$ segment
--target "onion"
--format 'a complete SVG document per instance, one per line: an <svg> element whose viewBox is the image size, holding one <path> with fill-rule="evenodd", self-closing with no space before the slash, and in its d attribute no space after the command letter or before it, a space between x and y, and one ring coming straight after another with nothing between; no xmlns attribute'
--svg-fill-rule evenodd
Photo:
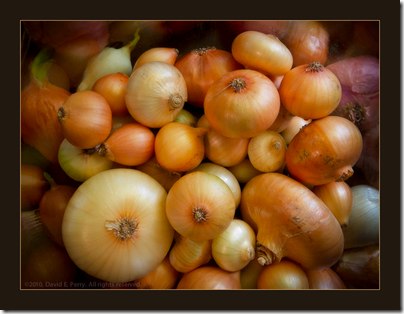
<svg viewBox="0 0 404 314"><path fill-rule="evenodd" d="M283 289L290 290L309 289L309 282L307 276L303 270L296 264L290 261L284 260L277 263L266 266L264 266L258 278L257 283L257 289Z"/></svg>
<svg viewBox="0 0 404 314"><path fill-rule="evenodd" d="M214 130L210 125L205 115L203 115L198 121L197 126L199 127L210 128L204 138L205 156L212 162L225 167L229 167L234 166L238 164L247 157L248 149L248 144L250 139L240 138L242 139L230 138L223 136Z"/></svg>
<svg viewBox="0 0 404 314"><path fill-rule="evenodd" d="M258 278L263 268L263 266L258 262L258 258L256 255L253 260L249 262L247 266L243 268L240 272L240 281L242 289L257 289L257 284Z"/></svg>
<svg viewBox="0 0 404 314"><path fill-rule="evenodd" d="M197 121L194 115L188 111L184 109L182 109L176 118L173 122L178 122L186 124L192 127L196 127L197 125Z"/></svg>
<svg viewBox="0 0 404 314"><path fill-rule="evenodd" d="M235 60L245 66L246 68L258 71L266 75L277 76L285 75L292 67L293 58L288 48L276 37L272 35L267 35L263 33L255 31L246 31L237 36L232 43L232 54Z"/></svg>
<svg viewBox="0 0 404 314"><path fill-rule="evenodd" d="M70 91L70 82L69 78L63 68L54 62L53 61L48 70L47 75L48 80L52 85L60 87L66 90L66 91Z"/></svg>
<svg viewBox="0 0 404 314"><path fill-rule="evenodd" d="M142 65L146 63L156 61L160 61L168 63L172 65L174 65L179 53L178 49L172 48L163 48L157 47L159 48L153 48L146 51L138 58L133 68L132 73L138 68Z"/></svg>
<svg viewBox="0 0 404 314"><path fill-rule="evenodd" d="M281 133L287 145L289 145L293 138L305 125L309 124L312 120L310 119L306 120L302 118L297 116L293 116L287 127Z"/></svg>
<svg viewBox="0 0 404 314"><path fill-rule="evenodd" d="M255 31L260 32L266 34L270 34L275 36L282 40L286 34L288 30L290 23L289 21L229 21L225 22L227 26L235 35L239 35L241 33L248 31Z"/></svg>
<svg viewBox="0 0 404 314"><path fill-rule="evenodd" d="M198 107L203 107L206 94L210 86L215 81L225 74L232 71L238 70L243 68L243 66L234 60L232 54L226 51L218 49L215 47L206 47L192 50L181 57L175 64L175 66L183 75L187 85L188 97L188 103Z"/></svg>
<svg viewBox="0 0 404 314"><path fill-rule="evenodd" d="M127 282L141 278L157 267L163 260L169 251L174 235L174 231L170 225L165 214L165 203L167 193L159 183L149 176L139 171L130 169L115 169L99 173L86 181L79 187L69 202L64 215L62 229L63 241L69 255L78 267L94 277L111 282Z"/></svg>
<svg viewBox="0 0 404 314"><path fill-rule="evenodd" d="M345 249L360 247L369 245L379 243L379 191L371 186L365 185L358 185L351 188L353 196L353 203L351 215L350 215L347 227L343 229L345 244Z"/></svg>
<svg viewBox="0 0 404 314"><path fill-rule="evenodd" d="M348 179L353 173L352 165L355 165L361 154L363 145L361 133L355 125L346 119L334 116L329 116L310 123L300 130L292 140L288 148L286 155L286 161L288 170L293 177L300 182L313 185L320 185L335 181L339 182Z"/></svg>
<svg viewBox="0 0 404 314"><path fill-rule="evenodd" d="M124 116L118 116L112 117L112 122L113 126L110 134L111 134L117 130L119 128L124 125L131 123L136 123L136 122L131 115L128 114Z"/></svg>
<svg viewBox="0 0 404 314"><path fill-rule="evenodd" d="M257 249L260 265L267 265L287 258L301 265L304 269L319 270L332 266L342 254L344 241L343 235L339 223L322 201L306 187L294 180L284 175L276 173L267 173L251 179L242 190L240 209L242 214L250 217L257 226Z"/></svg>
<svg viewBox="0 0 404 314"><path fill-rule="evenodd" d="M211 85L206 95L204 104L205 114L208 121L212 128L222 135L231 138L250 138L264 131L270 127L275 120L279 112L280 102L278 91L272 81L262 74L256 71L250 70L237 70L225 74Z"/></svg>
<svg viewBox="0 0 404 314"><path fill-rule="evenodd" d="M294 68L285 75L279 88L279 93L281 102L289 112L296 116L306 119L318 119L327 116L335 110L340 102L341 98L341 85L335 75L329 69L317 62L303 65Z"/></svg>
<svg viewBox="0 0 404 314"><path fill-rule="evenodd" d="M238 164L234 166L230 167L228 167L228 170L236 177L239 182L239 183L244 184L246 183L254 177L264 173L253 167L253 166L248 158L246 158Z"/></svg>
<svg viewBox="0 0 404 314"><path fill-rule="evenodd" d="M379 95L379 60L371 56L360 56L345 59L327 66L327 69L333 72L340 82L342 87L342 97L340 102L333 115L341 116L348 119L356 125L362 132L370 129L379 122L379 108L380 104Z"/></svg>
<svg viewBox="0 0 404 314"><path fill-rule="evenodd" d="M39 204L41 199L47 190L49 183L45 178L43 170L37 166L21 164L20 169L20 181L21 209L22 211L31 210L35 208Z"/></svg>
<svg viewBox="0 0 404 314"><path fill-rule="evenodd" d="M187 89L185 81L179 70L172 65L161 61L155 61L146 63L137 69L131 76L127 85L125 99L129 112L136 121L148 127L159 128L174 120L182 109L187 98Z"/></svg>
<svg viewBox="0 0 404 314"><path fill-rule="evenodd" d="M225 231L230 224L235 214L235 203L233 195L227 184L221 179L215 175L199 171L187 174L174 183L167 196L166 211L169 222L177 232L193 241L201 241L213 239Z"/></svg>
<svg viewBox="0 0 404 314"><path fill-rule="evenodd" d="M324 270L314 271L305 271L309 282L309 288L312 289L346 289L345 285L341 278L330 268Z"/></svg>
<svg viewBox="0 0 404 314"><path fill-rule="evenodd" d="M295 116L288 111L285 108L281 103L280 108L278 115L276 119L273 123L268 129L268 130L273 131L279 133L283 132L289 125L294 117Z"/></svg>
<svg viewBox="0 0 404 314"><path fill-rule="evenodd" d="M184 275L179 282L176 289L210 289L208 290L225 289L227 290L232 289L241 289L240 280L240 272L228 272L218 267L205 266L194 270Z"/></svg>

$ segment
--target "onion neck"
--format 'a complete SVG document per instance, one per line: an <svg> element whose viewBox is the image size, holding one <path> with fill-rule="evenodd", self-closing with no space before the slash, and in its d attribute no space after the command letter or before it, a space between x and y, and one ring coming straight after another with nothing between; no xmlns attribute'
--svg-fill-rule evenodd
<svg viewBox="0 0 404 314"><path fill-rule="evenodd" d="M349 166L346 167L341 169L338 173L341 176L335 181L337 182L341 182L345 181L352 176L354 172L352 168Z"/></svg>
<svg viewBox="0 0 404 314"><path fill-rule="evenodd" d="M324 71L324 67L321 63L317 62L312 62L314 63L309 64L306 69L306 72L312 72L310 73L316 72L320 72Z"/></svg>
<svg viewBox="0 0 404 314"><path fill-rule="evenodd" d="M64 118L65 118L67 114L65 109L63 106L59 108L57 114L58 119L60 123L62 123Z"/></svg>
<svg viewBox="0 0 404 314"><path fill-rule="evenodd" d="M258 242L256 243L257 257L258 263L262 266L269 265L278 260L278 259L274 253L264 246Z"/></svg>

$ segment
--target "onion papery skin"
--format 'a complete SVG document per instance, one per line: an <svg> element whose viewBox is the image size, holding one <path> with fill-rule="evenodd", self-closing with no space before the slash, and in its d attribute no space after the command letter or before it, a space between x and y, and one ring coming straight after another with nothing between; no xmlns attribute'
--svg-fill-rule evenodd
<svg viewBox="0 0 404 314"><path fill-rule="evenodd" d="M174 230L170 225L165 214L166 191L158 182L149 176L139 171L130 169L112 169L95 175L80 186L70 200L65 212L62 229L63 239L67 252L78 267L90 275L103 280L113 282L127 282L141 278L157 267L163 260L169 251L174 235ZM130 233L120 233L120 228L133 231Z"/></svg>
<svg viewBox="0 0 404 314"><path fill-rule="evenodd" d="M341 100L342 92L340 83L337 77L328 69L318 62L302 65L294 68L285 75L279 88L280 99L283 106L291 113L296 116L306 119L319 119L332 113L338 106Z"/></svg>
<svg viewBox="0 0 404 314"><path fill-rule="evenodd" d="M305 184L314 185L320 185L335 181L339 182L347 179L354 173L352 168L358 160L361 154L363 145L362 135L356 126L345 118L333 116L330 116L314 121L307 125L299 131L289 144L286 155L286 162L288 170L293 178Z"/></svg>
<svg viewBox="0 0 404 314"><path fill-rule="evenodd" d="M171 249L169 255L170 262L173 267L179 272L183 273L187 273L207 263L211 260L212 256L212 240L198 241L193 241L176 233L175 239L175 243Z"/></svg>
<svg viewBox="0 0 404 314"><path fill-rule="evenodd" d="M214 47L203 48L195 49L182 56L175 64L175 67L180 70L187 84L188 98L188 103L197 107L203 107L206 94L209 88L214 82L225 74L232 71L233 71L245 68L235 60L230 52L218 49Z"/></svg>
<svg viewBox="0 0 404 314"><path fill-rule="evenodd" d="M20 167L20 176L21 210L23 211L33 209L40 203L41 199L48 189L49 183L46 179L44 175L44 171L40 168L36 166L22 164Z"/></svg>
<svg viewBox="0 0 404 314"><path fill-rule="evenodd" d="M105 76L96 81L93 86L92 90L98 93L103 96L110 106L113 116L124 116L128 114L128 112L125 101L125 94L127 83L129 79L127 75L120 73L113 73Z"/></svg>
<svg viewBox="0 0 404 314"><path fill-rule="evenodd" d="M248 147L248 153L249 159L253 166L257 169L262 172L273 172L278 170L284 165L287 147L286 143L283 137L278 133L270 130L266 130L250 139Z"/></svg>
<svg viewBox="0 0 404 314"><path fill-rule="evenodd" d="M271 80L264 75L256 71L250 70L238 70L227 73L213 83L210 87L206 95L204 105L205 114L208 121L212 128L225 137L234 138L250 138L268 129L276 119L279 112L280 104L280 100L278 92Z"/></svg>
<svg viewBox="0 0 404 314"><path fill-rule="evenodd" d="M267 35L263 33L255 31L247 31L238 35L234 40L231 48L232 54L235 60L246 67L246 68L258 71L266 75L277 76L285 75L292 67L293 59L292 55L288 48L276 37L272 35Z"/></svg>
<svg viewBox="0 0 404 314"><path fill-rule="evenodd" d="M290 51L293 57L293 67L314 62L318 62L322 64L326 63L328 54L329 36L328 32L324 26L320 22L312 21L296 21L291 23L289 30L283 41Z"/></svg>
<svg viewBox="0 0 404 314"><path fill-rule="evenodd" d="M141 278L135 280L135 284L137 289L171 289L175 288L178 280L178 271L174 269L170 262L169 258L167 255L162 262L153 270L149 273Z"/></svg>
<svg viewBox="0 0 404 314"><path fill-rule="evenodd" d="M221 179L215 175L199 171L183 175L172 187L168 193L166 207L166 211L168 219L175 230L183 236L188 238L193 241L199 241L210 240L216 237L226 230L233 218L235 213L235 203L233 195L227 184Z"/></svg>
<svg viewBox="0 0 404 314"><path fill-rule="evenodd" d="M341 278L330 268L324 270L314 271L305 271L309 282L309 288L312 289L324 290L325 289L346 289L345 285Z"/></svg>
<svg viewBox="0 0 404 314"><path fill-rule="evenodd" d="M32 76L29 83L21 92L21 137L25 143L35 147L45 158L57 165L57 153L60 145L64 138L61 125L58 121L58 110L71 95L69 92L62 88L50 84L46 78L42 84Z"/></svg>
<svg viewBox="0 0 404 314"><path fill-rule="evenodd" d="M141 55L140 55L135 64L133 68L132 73L138 68L142 65L149 62L160 61L165 62L169 64L174 65L179 53L178 49L172 48L156 47L158 48L152 48L146 51Z"/></svg>
<svg viewBox="0 0 404 314"><path fill-rule="evenodd" d="M245 222L239 219L234 219L226 230L212 241L212 256L219 267L228 271L238 271L244 268L247 264L255 258L255 234L252 228Z"/></svg>
<svg viewBox="0 0 404 314"><path fill-rule="evenodd" d="M314 194L321 199L334 215L342 227L346 227L352 210L353 202L353 194L351 189L347 183L343 182L331 182L324 185L314 186L313 190L312 190Z"/></svg>
<svg viewBox="0 0 404 314"><path fill-rule="evenodd" d="M179 282L176 289L187 289L210 290L224 289L226 290L237 289L241 289L240 278L240 272L228 272L218 267L205 266L196 269L184 275Z"/></svg>
<svg viewBox="0 0 404 314"><path fill-rule="evenodd" d="M204 115L198 120L197 127L201 127L210 128L204 138L205 155L208 159L214 163L225 167L229 167L234 166L238 164L247 157L248 150L248 146L250 139L243 139L245 138L238 139L234 138L230 138L223 136L214 130L210 125L205 115Z"/></svg>
<svg viewBox="0 0 404 314"><path fill-rule="evenodd" d="M84 150L75 146L71 144L65 139L60 146L59 153L58 152L59 163L64 172L72 179L79 182L83 182L98 173L112 168L113 162L103 157L99 156L95 149Z"/></svg>
<svg viewBox="0 0 404 314"><path fill-rule="evenodd" d="M258 278L257 283L257 288L260 289L295 290L305 289L309 289L309 282L307 276L303 270L296 264L288 260L284 260L270 265L264 266Z"/></svg>
<svg viewBox="0 0 404 314"><path fill-rule="evenodd" d="M269 264L280 261L285 257L301 265L304 269L313 270L321 270L332 266L341 256L344 246L344 240L340 225L329 209L325 205L316 195L303 185L287 176L276 173L267 173L251 179L245 186L242 192L240 208L242 216L250 216L257 226L257 250L261 265Z"/></svg>
<svg viewBox="0 0 404 314"><path fill-rule="evenodd" d="M229 170L222 166L212 163L201 163L200 165L190 171L187 172L187 174L193 172L200 171L212 174L217 176L221 179L228 185L232 192L235 200L236 209L238 207L241 199L241 190L240 185L236 178Z"/></svg>
<svg viewBox="0 0 404 314"><path fill-rule="evenodd" d="M136 166L136 169L145 173L149 175L159 182L163 186L167 192L171 189L172 185L181 178L184 172L176 172L167 170L162 167L157 161L155 156L154 156L146 162L140 165Z"/></svg>
<svg viewBox="0 0 404 314"><path fill-rule="evenodd" d="M157 162L164 168L170 171L181 172L186 172L198 166L202 161L204 157L204 149L203 138L207 131L207 128L193 128L180 122L173 122L166 125L158 131L155 141L155 154Z"/></svg>
<svg viewBox="0 0 404 314"><path fill-rule="evenodd" d="M155 137L152 131L148 128L138 123L129 123L117 129L114 133L110 135L108 139L100 145L97 149L99 155L117 163L128 166L136 166L144 163L152 157L154 153L154 149Z"/></svg>
<svg viewBox="0 0 404 314"><path fill-rule="evenodd" d="M248 158L246 158L238 164L234 166L226 168L236 177L240 184L244 184L246 183L254 177L264 173L253 167L253 166Z"/></svg>
<svg viewBox="0 0 404 314"><path fill-rule="evenodd" d="M146 63L133 72L128 81L125 98L127 107L129 112L134 119L145 126L153 128L160 128L174 120L183 108L184 104L187 100L187 90L186 83L180 71L172 65L165 62L157 61Z"/></svg>
<svg viewBox="0 0 404 314"><path fill-rule="evenodd" d="M280 108L278 115L276 119L273 123L268 129L268 130L273 131L279 133L283 132L289 125L292 120L294 116L294 115L287 111L285 107L284 107L281 103Z"/></svg>
<svg viewBox="0 0 404 314"><path fill-rule="evenodd" d="M59 109L57 115L62 128L63 134L68 141L75 146L84 149L90 149L100 144L108 138L112 128L112 112L109 105L103 96L93 91L83 91L72 94Z"/></svg>

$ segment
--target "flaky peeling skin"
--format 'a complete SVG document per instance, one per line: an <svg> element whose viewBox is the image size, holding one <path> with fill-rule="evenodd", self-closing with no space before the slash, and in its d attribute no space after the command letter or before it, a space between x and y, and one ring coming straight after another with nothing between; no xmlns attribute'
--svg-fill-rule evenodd
<svg viewBox="0 0 404 314"><path fill-rule="evenodd" d="M258 227L257 240L257 254L261 265L267 265L286 257L301 265L304 269L313 270L318 270L330 267L337 262L343 251L344 242L341 227L336 219L322 201L307 188L296 181L284 175L276 173L268 173L256 177L249 181L243 190L240 207L242 214L246 210Z"/></svg>

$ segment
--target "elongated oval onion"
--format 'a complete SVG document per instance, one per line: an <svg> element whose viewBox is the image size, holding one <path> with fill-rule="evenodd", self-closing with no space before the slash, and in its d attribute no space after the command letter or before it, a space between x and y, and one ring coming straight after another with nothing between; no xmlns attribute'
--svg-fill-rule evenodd
<svg viewBox="0 0 404 314"><path fill-rule="evenodd" d="M225 231L230 224L235 214L235 203L233 195L227 184L221 179L215 175L200 171L196 171L185 175L174 184L168 193L166 207L166 211L168 219L175 230L180 234L194 241L200 241L213 239Z"/></svg>
<svg viewBox="0 0 404 314"><path fill-rule="evenodd" d="M339 182L344 181L353 175L353 167L361 155L363 144L362 136L358 128L351 122L345 118L334 116L327 116L327 117L314 121L302 128L292 140L287 150L286 157L287 168L293 178L305 184L320 185L335 181Z"/></svg>
<svg viewBox="0 0 404 314"><path fill-rule="evenodd" d="M320 270L331 266L337 261L343 252L344 244L343 234L340 225L331 212L317 196L302 184L284 175L276 173L267 173L256 177L250 180L243 189L240 207L241 213L245 212L256 224L258 229L257 238L257 252L259 256L259 261L262 265L280 261L284 256L301 265L304 269L313 270Z"/></svg>
<svg viewBox="0 0 404 314"><path fill-rule="evenodd" d="M345 285L341 278L330 268L316 271L305 271L309 282L309 288L312 289L346 289Z"/></svg>
<svg viewBox="0 0 404 314"><path fill-rule="evenodd" d="M228 271L238 271L245 267L255 256L255 234L252 228L245 222L239 219L234 219L226 230L212 241L212 255L215 261L218 265L221 268Z"/></svg>
<svg viewBox="0 0 404 314"><path fill-rule="evenodd" d="M64 172L71 178L79 182L83 182L96 174L105 170L111 169L114 166L112 161L100 156L96 151L96 149L83 149L76 147L68 142L66 138L60 146L58 155L59 163Z"/></svg>
<svg viewBox="0 0 404 314"><path fill-rule="evenodd" d="M140 123L148 127L155 128L159 128L174 120L183 108L184 104L187 100L187 89L185 81L179 70L172 65L161 61L148 62L144 64L132 73L127 84L125 99L128 110L132 117Z"/></svg>
<svg viewBox="0 0 404 314"><path fill-rule="evenodd" d="M352 191L350 187L347 183L343 182L331 182L324 185L315 186L312 191L322 200L331 211L337 219L342 227L346 227L352 210L353 202L353 195Z"/></svg>
<svg viewBox="0 0 404 314"><path fill-rule="evenodd" d="M264 266L258 278L257 285L257 289L284 289L288 290L309 289L309 282L307 276L303 270L296 264L288 260L284 260L274 264Z"/></svg>
<svg viewBox="0 0 404 314"><path fill-rule="evenodd" d="M212 290L221 289L241 289L240 280L240 272L228 272L218 267L205 266L196 269L184 275L179 282L176 289L208 289Z"/></svg>
<svg viewBox="0 0 404 314"><path fill-rule="evenodd" d="M250 138L268 129L276 119L279 112L280 102L278 91L272 81L267 77L259 72L251 70L235 70L224 75L210 86L206 95L204 104L205 114L210 125L221 135L232 138Z"/></svg>
<svg viewBox="0 0 404 314"><path fill-rule="evenodd" d="M182 273L186 273L191 271L207 263L211 260L212 256L212 240L197 241L199 242L193 241L177 233L176 233L174 246L171 249L169 255L169 259L172 266L178 271Z"/></svg>
<svg viewBox="0 0 404 314"><path fill-rule="evenodd" d="M70 200L64 214L62 229L63 241L69 255L78 267L92 276L110 282L128 282L143 277L158 266L163 260L169 251L174 235L174 231L168 221L165 213L166 191L158 182L149 176L139 171L130 169L112 169L95 175L80 186Z"/></svg>
<svg viewBox="0 0 404 314"><path fill-rule="evenodd" d="M371 186L365 185L358 185L351 188L353 196L353 200L352 211L348 221L348 226L343 229L345 244L345 249L367 246L372 244L379 243L379 217L380 215L379 210L380 206L379 201L379 191Z"/></svg>
<svg viewBox="0 0 404 314"><path fill-rule="evenodd" d="M169 258L167 255L164 259L156 268L146 275L140 278L135 280L135 284L137 289L172 289L176 286L178 279L178 271L174 269L170 262Z"/></svg>

